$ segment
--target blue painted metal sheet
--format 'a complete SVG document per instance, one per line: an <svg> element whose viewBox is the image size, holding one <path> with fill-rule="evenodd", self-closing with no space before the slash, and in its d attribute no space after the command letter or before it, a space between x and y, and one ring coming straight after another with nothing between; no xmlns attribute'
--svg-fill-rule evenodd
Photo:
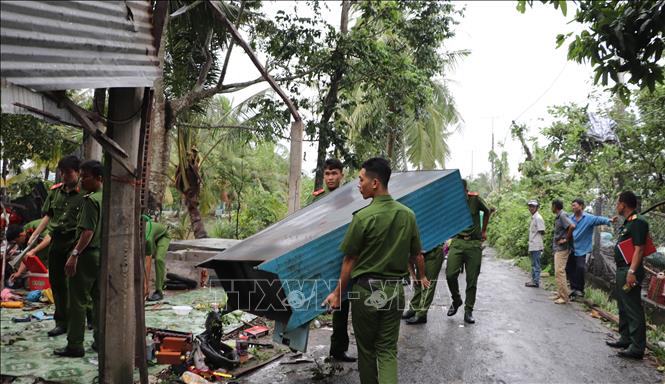
<svg viewBox="0 0 665 384"><path fill-rule="evenodd" d="M309 207L313 212L324 211L327 215L342 216L346 223L301 246L294 249L277 258L262 263L258 269L275 274L279 279L292 313L285 330L291 331L308 322L323 312L320 304L335 286L339 275L343 255L338 249L351 219L350 213L356 210L345 209L333 213L328 209L322 209L328 205L338 206L338 204L328 204L331 200L349 201L353 200L353 207L367 205L370 201L363 201L354 183L350 183ZM413 210L416 216L424 249L428 251L471 224L471 220L458 171L420 171L414 172L397 173L390 179L389 188L393 197ZM309 226L319 226L324 224L319 221L326 219L317 215L318 221L313 216Z"/></svg>
<svg viewBox="0 0 665 384"><path fill-rule="evenodd" d="M368 205L370 201L364 200L357 189L357 183L353 182L339 188L330 194L204 262L200 266L215 269L218 278L229 296L229 306L234 309L240 309L278 321L281 335L275 335L278 341L291 342L291 348L302 350L306 347L307 323L323 312L320 304L337 283L343 257L338 248L355 211ZM469 226L471 221L458 170L398 172L392 175L389 187L392 196L412 209L415 213L424 249L429 250Z"/></svg>

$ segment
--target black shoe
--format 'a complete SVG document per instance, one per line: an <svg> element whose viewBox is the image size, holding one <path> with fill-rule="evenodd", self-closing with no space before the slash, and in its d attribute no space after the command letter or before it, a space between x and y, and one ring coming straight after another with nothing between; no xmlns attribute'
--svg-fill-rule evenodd
<svg viewBox="0 0 665 384"><path fill-rule="evenodd" d="M452 316L456 314L458 309L462 304L461 302L457 303L453 302L449 309L447 313L447 316Z"/></svg>
<svg viewBox="0 0 665 384"><path fill-rule="evenodd" d="M618 356L624 358L635 359L639 360L643 359L644 355L644 352L641 352L629 350L622 350L617 353Z"/></svg>
<svg viewBox="0 0 665 384"><path fill-rule="evenodd" d="M416 314L414 310L410 309L403 313L401 318L404 319L408 319L412 317Z"/></svg>
<svg viewBox="0 0 665 384"><path fill-rule="evenodd" d="M606 341L606 345L613 348L617 348L624 349L629 347L631 343L627 342L623 342L619 340L620 341Z"/></svg>
<svg viewBox="0 0 665 384"><path fill-rule="evenodd" d="M464 322L468 323L469 324L474 324L475 322L475 320L472 315L472 311L465 311L464 318Z"/></svg>
<svg viewBox="0 0 665 384"><path fill-rule="evenodd" d="M356 362L357 360L357 358L352 356L350 356L345 352L340 353L342 354L331 354L331 357L336 360L342 362Z"/></svg>
<svg viewBox="0 0 665 384"><path fill-rule="evenodd" d="M55 337L66 333L67 332L65 328L63 327L57 326L46 333L50 337Z"/></svg>
<svg viewBox="0 0 665 384"><path fill-rule="evenodd" d="M86 354L85 353L83 349L74 349L67 347L63 347L65 348L58 348L53 351L54 354L58 356L65 357L71 357L75 358L82 357Z"/></svg>
<svg viewBox="0 0 665 384"><path fill-rule="evenodd" d="M92 322L87 322L87 329L89 330L93 330L94 326Z"/></svg>
<svg viewBox="0 0 665 384"><path fill-rule="evenodd" d="M526 288L527 287L538 288L539 286L539 284L530 281L530 282L525 283Z"/></svg>
<svg viewBox="0 0 665 384"><path fill-rule="evenodd" d="M413 325L418 324L422 324L427 323L427 317L425 316L420 317L418 316L414 316L406 320L406 324Z"/></svg>
<svg viewBox="0 0 665 384"><path fill-rule="evenodd" d="M96 341L92 341L94 342L91 345L91 349L96 352L98 352L98 346Z"/></svg>
<svg viewBox="0 0 665 384"><path fill-rule="evenodd" d="M148 300L146 301L158 301L163 300L163 295L161 291L156 291L146 299Z"/></svg>

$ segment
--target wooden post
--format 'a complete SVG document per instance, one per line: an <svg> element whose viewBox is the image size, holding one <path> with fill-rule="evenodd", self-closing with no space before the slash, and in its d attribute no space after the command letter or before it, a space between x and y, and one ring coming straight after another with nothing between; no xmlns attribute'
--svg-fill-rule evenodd
<svg viewBox="0 0 665 384"><path fill-rule="evenodd" d="M134 267L136 248L136 235L138 219L135 208L136 190L137 181L133 175L106 153L104 181L102 253L100 281L100 320L99 371L100 383L133 383L136 327L134 273ZM143 88L111 88L109 92L109 115L108 134L128 155L127 162L136 169L138 160L141 113Z"/></svg>
<svg viewBox="0 0 665 384"><path fill-rule="evenodd" d="M288 202L288 215L296 211L300 208L300 190L302 162L302 145L304 125L302 119L292 122L290 136L290 155L289 178L288 183L289 187Z"/></svg>

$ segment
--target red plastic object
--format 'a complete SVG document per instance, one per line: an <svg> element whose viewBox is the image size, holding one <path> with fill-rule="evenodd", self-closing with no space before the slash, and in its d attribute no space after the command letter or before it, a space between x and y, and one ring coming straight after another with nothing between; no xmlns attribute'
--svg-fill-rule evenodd
<svg viewBox="0 0 665 384"><path fill-rule="evenodd" d="M48 273L29 273L27 278L29 290L31 291L36 290L42 290L50 288L50 284L48 276Z"/></svg>
<svg viewBox="0 0 665 384"><path fill-rule="evenodd" d="M257 338L268 334L269 332L269 328L264 326L254 326L243 331L244 334L252 338Z"/></svg>
<svg viewBox="0 0 665 384"><path fill-rule="evenodd" d="M652 276L649 285L647 296L650 300L662 305L665 305L665 274L659 273L658 275Z"/></svg>
<svg viewBox="0 0 665 384"><path fill-rule="evenodd" d="M41 274L48 273L48 270L37 256L33 256L25 258L24 262L29 272L36 274Z"/></svg>
<svg viewBox="0 0 665 384"><path fill-rule="evenodd" d="M182 363L181 357L181 353L178 351L156 351L156 359L158 364L178 365Z"/></svg>

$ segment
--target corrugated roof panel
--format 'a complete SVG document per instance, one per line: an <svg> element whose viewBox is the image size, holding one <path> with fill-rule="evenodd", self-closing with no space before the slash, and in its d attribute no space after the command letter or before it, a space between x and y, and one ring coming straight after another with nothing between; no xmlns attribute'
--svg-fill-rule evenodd
<svg viewBox="0 0 665 384"><path fill-rule="evenodd" d="M285 340L292 336L290 347L303 350L306 346L302 333L307 331L305 324L324 311L319 305L337 283L343 256L338 248L352 217L353 212L369 204L370 200L363 200L357 189L357 184L353 182L341 187L332 193L201 264L205 267L214 268L219 278L225 280L224 288L232 292L234 299L229 301L229 305L282 322L279 327ZM391 178L389 188L392 196L412 209L416 215L424 250L429 250L470 225L471 220L458 170L395 173ZM269 285L272 290L257 289L255 280ZM243 280L243 285L234 283L234 279ZM263 307L257 308L255 303L264 303ZM266 302L274 306L267 310ZM279 282L278 288L273 280Z"/></svg>
<svg viewBox="0 0 665 384"><path fill-rule="evenodd" d="M150 0L117 1L26 1L4 0L0 2L0 49L1 76L5 81L39 91L87 88L134 87L151 86L159 73L151 22Z"/></svg>
<svg viewBox="0 0 665 384"><path fill-rule="evenodd" d="M278 276L292 313L285 330L288 332L297 328L324 312L320 304L335 286L341 267L343 255L338 248L346 231L348 223L312 241L277 258L267 261L260 265L259 269L273 273ZM390 186L391 194L399 201L414 210L424 250L432 249L471 224L471 220L458 171L423 171L400 173L391 178ZM355 185L348 185L338 192L356 196L362 201ZM347 211L337 212L349 222L351 218Z"/></svg>

